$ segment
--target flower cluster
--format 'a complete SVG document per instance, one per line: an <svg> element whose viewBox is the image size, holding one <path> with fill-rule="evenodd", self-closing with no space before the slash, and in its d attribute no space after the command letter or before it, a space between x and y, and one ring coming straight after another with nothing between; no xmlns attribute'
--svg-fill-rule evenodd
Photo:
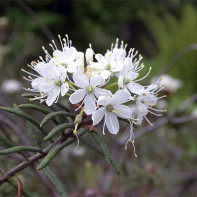
<svg viewBox="0 0 197 197"><path fill-rule="evenodd" d="M46 102L47 105L50 106L59 99L59 95L69 97L69 100L75 110L79 110L87 115L91 116L93 125L98 125L103 119L103 135L105 132L105 126L111 134L117 134L119 131L119 119L124 119L130 123L130 136L125 146L125 148L130 141L135 149L134 143L133 124L141 125L143 119L145 119L151 124L147 117L148 112L157 116L162 116L158 113L166 110L158 110L152 107L157 104L158 100L157 94L164 86L159 82L146 86L140 85L138 82L145 78L150 73L151 67L145 76L139 79L139 72L144 68L144 64L140 64L142 57L140 54L136 59L138 52L131 48L127 54L126 47L122 40L120 46L117 38L115 45L112 44L111 49L106 51L105 55L99 54L95 54L91 46L86 50L85 54L77 51L73 46L67 35L63 39L59 36L61 47L60 51L53 40L50 45L53 51L52 55L43 47L46 56L43 60L41 56L39 61L33 62L29 65L35 72L34 74L24 70L23 71L31 75L23 78L31 82L32 89L29 88L25 90L41 93L39 97L31 98L31 100L39 99ZM110 89L114 86L117 90L113 95ZM76 123L75 132L80 121ZM115 82L110 82L112 77Z"/></svg>

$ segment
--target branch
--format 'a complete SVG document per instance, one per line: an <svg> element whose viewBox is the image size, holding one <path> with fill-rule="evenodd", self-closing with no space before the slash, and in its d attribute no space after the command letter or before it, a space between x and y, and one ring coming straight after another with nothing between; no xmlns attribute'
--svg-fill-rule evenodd
<svg viewBox="0 0 197 197"><path fill-rule="evenodd" d="M46 26L41 22L39 18L31 7L27 6L29 5L27 4L22 0L17 0L16 2L27 14L31 16L38 25L42 31L46 36L49 40L53 39L55 40L53 35L52 33L47 26Z"/></svg>
<svg viewBox="0 0 197 197"><path fill-rule="evenodd" d="M31 157L26 161L24 161L7 172L3 178L1 179L0 180L0 185L4 183L4 182L8 182L10 177L14 176L15 174L16 173L30 166L37 161L47 155L50 150L57 144L60 142L61 142L61 150L66 146L67 146L74 142L77 139L74 139L67 144L67 141L66 141L69 136L63 136L63 139L61 135L55 142L54 142L48 146L43 150L43 153L37 153ZM81 136L82 135L88 130L85 130L85 132L81 132ZM74 134L71 131L70 135Z"/></svg>
<svg viewBox="0 0 197 197"><path fill-rule="evenodd" d="M49 152L51 148L59 142L61 141L61 138L58 138L55 142L46 147L43 151L43 153L37 153L31 157L26 161L24 161L7 172L5 176L1 179L0 180L0 185L3 184L3 183L8 181L10 177L14 176L14 174L28 167L34 163L35 162L44 157Z"/></svg>
<svg viewBox="0 0 197 197"><path fill-rule="evenodd" d="M174 58L169 62L171 63L169 63L160 70L157 75L160 75L164 73L168 72L169 69L179 60L182 56L190 51L195 50L197 50L197 44L192 44L190 45L189 45L184 48L178 53L174 56Z"/></svg>

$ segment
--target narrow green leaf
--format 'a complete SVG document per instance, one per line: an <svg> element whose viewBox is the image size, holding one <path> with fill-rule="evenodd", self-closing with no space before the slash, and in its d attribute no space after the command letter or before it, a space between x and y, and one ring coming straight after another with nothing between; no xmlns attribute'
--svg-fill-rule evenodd
<svg viewBox="0 0 197 197"><path fill-rule="evenodd" d="M27 127L27 131L29 132L33 139L35 144L38 146L41 146L42 142L42 140L40 136L37 134L39 134L36 129L34 125L29 121L24 119L24 121Z"/></svg>
<svg viewBox="0 0 197 197"><path fill-rule="evenodd" d="M70 109L60 102L58 101L56 104L57 106L68 112L70 112Z"/></svg>
<svg viewBox="0 0 197 197"><path fill-rule="evenodd" d="M38 97L41 95L37 93L23 93L22 96L27 98Z"/></svg>
<svg viewBox="0 0 197 197"><path fill-rule="evenodd" d="M16 109L5 107L0 107L0 109L5 111L11 113L15 114L23 118L28 120L38 128L43 134L43 135L47 135L47 132L42 128L40 128L40 125L38 121L33 118L29 115L25 113L20 110L15 108Z"/></svg>
<svg viewBox="0 0 197 197"><path fill-rule="evenodd" d="M18 190L18 185L17 185L15 180L13 179L9 179L9 182L8 183L17 190ZM32 195L31 196L28 192L23 189L22 192L23 196L27 197L31 197Z"/></svg>
<svg viewBox="0 0 197 197"><path fill-rule="evenodd" d="M46 175L49 180L53 185L61 196L63 197L67 197L69 196L66 188L61 179L56 175L47 167L44 169L43 170L44 174Z"/></svg>
<svg viewBox="0 0 197 197"><path fill-rule="evenodd" d="M39 111L46 115L50 113L50 111L49 111L43 107L39 105L33 104L22 104L17 107L25 109L31 109ZM57 126L58 122L55 118L52 118L52 119Z"/></svg>
<svg viewBox="0 0 197 197"><path fill-rule="evenodd" d="M73 143L76 139L74 138L70 139L72 138L69 139L61 144L58 145L50 151L49 152L47 155L41 162L38 166L37 169L40 170L46 167L57 154L65 147ZM83 128L82 128L79 130L77 135L80 136L84 135L87 131L87 129Z"/></svg>
<svg viewBox="0 0 197 197"><path fill-rule="evenodd" d="M9 147L14 147L15 145L5 137L4 136L0 134L0 143L4 145L6 145L4 146L11 148Z"/></svg>
<svg viewBox="0 0 197 197"><path fill-rule="evenodd" d="M48 121L57 116L67 116L72 117L74 116L70 113L62 111L58 111L56 112L52 112L49 114L45 116L40 125L40 127L41 127L47 123Z"/></svg>
<svg viewBox="0 0 197 197"><path fill-rule="evenodd" d="M91 135L100 146L103 151L105 158L106 161L109 165L110 163L110 153L108 148L106 144L102 138L95 132L93 132L89 131L89 132Z"/></svg>
<svg viewBox="0 0 197 197"><path fill-rule="evenodd" d="M16 146L11 148L3 150L0 151L0 155L4 155L19 152L25 151L34 152L38 152L42 153L43 152L42 149L34 147L22 146Z"/></svg>
<svg viewBox="0 0 197 197"><path fill-rule="evenodd" d="M120 169L118 165L115 160L111 157L110 156L110 161L115 170L118 175L119 177L120 175Z"/></svg>
<svg viewBox="0 0 197 197"><path fill-rule="evenodd" d="M51 112L47 110L43 107L39 105L33 104L22 104L17 106L20 108L27 109L31 109L39 111L43 113L43 114L47 114Z"/></svg>
<svg viewBox="0 0 197 197"><path fill-rule="evenodd" d="M95 151L104 156L104 152L102 151L100 147L99 147L95 144L89 140L85 138L81 138L80 141L88 146ZM117 174L120 176L120 170L118 166L112 157L110 155L110 162L114 168Z"/></svg>
<svg viewBox="0 0 197 197"><path fill-rule="evenodd" d="M70 123L65 123L58 125L51 130L52 131L48 133L48 135L43 139L45 140L49 140L50 139L55 135L65 129L70 128L74 128L74 124Z"/></svg>

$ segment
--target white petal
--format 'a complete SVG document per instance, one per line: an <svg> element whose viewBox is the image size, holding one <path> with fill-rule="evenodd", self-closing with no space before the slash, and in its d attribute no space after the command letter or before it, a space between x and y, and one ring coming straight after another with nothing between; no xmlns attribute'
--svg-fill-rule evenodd
<svg viewBox="0 0 197 197"><path fill-rule="evenodd" d="M121 90L118 90L113 96L111 100L111 104L113 105L117 105L127 102L131 99L131 95L130 95L129 91L128 91L125 89Z"/></svg>
<svg viewBox="0 0 197 197"><path fill-rule="evenodd" d="M63 83L61 86L61 96L63 96L68 92L69 88L69 87L68 83Z"/></svg>
<svg viewBox="0 0 197 197"><path fill-rule="evenodd" d="M82 99L83 101L84 95L85 97L86 91L84 89L80 89L76 91L72 94L71 95L69 98L69 101L73 104L79 103Z"/></svg>
<svg viewBox="0 0 197 197"><path fill-rule="evenodd" d="M39 88L40 92L43 92L47 93L51 92L54 88L58 88L54 83L53 81L49 81L45 83L41 83Z"/></svg>
<svg viewBox="0 0 197 197"><path fill-rule="evenodd" d="M99 88L95 87L97 88L94 88L94 90L93 94L98 98L101 96L112 96L112 93L108 90Z"/></svg>
<svg viewBox="0 0 197 197"><path fill-rule="evenodd" d="M111 96L100 96L98 99L97 104L100 105L106 106L110 104L111 98Z"/></svg>
<svg viewBox="0 0 197 197"><path fill-rule="evenodd" d="M110 74L111 76L111 71L107 70L102 70L100 74L101 77L105 79L109 78Z"/></svg>
<svg viewBox="0 0 197 197"><path fill-rule="evenodd" d="M101 77L97 76L92 76L90 79L90 85L93 87L100 86L104 84L105 83L105 79Z"/></svg>
<svg viewBox="0 0 197 197"><path fill-rule="evenodd" d="M144 96L144 104L149 106L156 105L158 100L156 96L152 94L148 94Z"/></svg>
<svg viewBox="0 0 197 197"><path fill-rule="evenodd" d="M132 111L131 108L125 105L117 105L113 107L116 112L117 110L117 115L122 118L126 119L130 119L132 115Z"/></svg>
<svg viewBox="0 0 197 197"><path fill-rule="evenodd" d="M93 112L92 116L93 124L94 125L98 124L103 118L105 113L106 112L105 107L102 107Z"/></svg>
<svg viewBox="0 0 197 197"><path fill-rule="evenodd" d="M100 63L102 67L106 65L108 62L109 56L108 54L106 59L103 55L99 54L96 54L95 56L96 60Z"/></svg>
<svg viewBox="0 0 197 197"><path fill-rule="evenodd" d="M82 88L85 88L89 86L89 78L82 72L84 71L78 70L80 71L76 71L73 75L73 79L76 85Z"/></svg>
<svg viewBox="0 0 197 197"><path fill-rule="evenodd" d="M60 90L61 89L57 88L53 90L48 96L46 100L46 104L49 106L51 106L55 101L59 94Z"/></svg>
<svg viewBox="0 0 197 197"><path fill-rule="evenodd" d="M46 83L46 79L42 77L41 77L34 79L31 83L32 87L37 90L38 90L41 83Z"/></svg>
<svg viewBox="0 0 197 197"><path fill-rule="evenodd" d="M138 95L144 92L144 87L141 85L136 83L130 82L131 83L127 84L128 89L133 93L135 94L139 94Z"/></svg>
<svg viewBox="0 0 197 197"><path fill-rule="evenodd" d="M87 94L84 101L84 112L88 115L92 114L94 111L96 107L96 100L94 96L92 95L94 94Z"/></svg>
<svg viewBox="0 0 197 197"><path fill-rule="evenodd" d="M124 78L120 75L118 79L118 86L120 87L124 87L123 79Z"/></svg>
<svg viewBox="0 0 197 197"><path fill-rule="evenodd" d="M119 124L117 116L113 113L111 112L109 112L108 115L105 116L105 119L106 125L108 129L111 134L117 134L119 131Z"/></svg>

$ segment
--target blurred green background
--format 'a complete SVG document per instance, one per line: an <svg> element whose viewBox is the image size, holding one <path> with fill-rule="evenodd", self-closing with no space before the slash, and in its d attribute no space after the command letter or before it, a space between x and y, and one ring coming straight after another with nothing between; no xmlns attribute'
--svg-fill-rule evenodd
<svg viewBox="0 0 197 197"><path fill-rule="evenodd" d="M21 82L26 88L29 84L23 80L23 74L20 69L26 68L26 64L45 54L40 47L44 46L50 50L49 43L53 39L57 40L57 34L63 36L67 33L78 51L85 51L91 43L95 53L104 53L118 37L126 42L129 48L135 48L144 57L143 62L146 66L141 75L145 75L151 65L152 71L143 84L151 83L152 78L159 74L164 74L177 79L173 81L166 81L170 84L163 93L167 94L168 98L159 103L159 107L169 109L162 118L150 116L151 122L155 123L153 129L144 122L141 128L135 130L136 138L136 146L138 158L134 157L131 145L125 152L124 145L127 135L127 125L122 124L122 129L116 137L106 134L105 139L114 157L117 161L121 169L121 178L118 177L112 167L107 165L103 159L82 144L80 146L81 151L77 152L75 146L63 151L50 165L51 169L59 175L67 187L71 197L98 197L122 197L151 196L155 197L170 196L174 197L183 196L192 197L197 195L197 129L197 106L195 102L197 89L197 1L168 0L164 1L156 0L132 0L128 1L122 0L107 1L103 0L28 0L24 1L0 0L0 106L12 106L13 102L20 104L28 101L21 97ZM41 180L34 170L30 168L18 174L22 181L25 189L33 196L53 196L58 195ZM4 118L11 121L29 137L25 132L26 128L21 119L0 112L0 122ZM19 162L12 158L0 156L0 168L7 171ZM14 134L1 123L0 131L17 144L22 144L15 133ZM0 190L0 196L16 196L16 189L4 185ZM14 85L7 86L5 82L13 79L18 81L16 86L18 91L11 91ZM42 119L41 115L30 111L32 115ZM175 89L169 89L174 85ZM176 89L177 80L179 84Z"/></svg>

